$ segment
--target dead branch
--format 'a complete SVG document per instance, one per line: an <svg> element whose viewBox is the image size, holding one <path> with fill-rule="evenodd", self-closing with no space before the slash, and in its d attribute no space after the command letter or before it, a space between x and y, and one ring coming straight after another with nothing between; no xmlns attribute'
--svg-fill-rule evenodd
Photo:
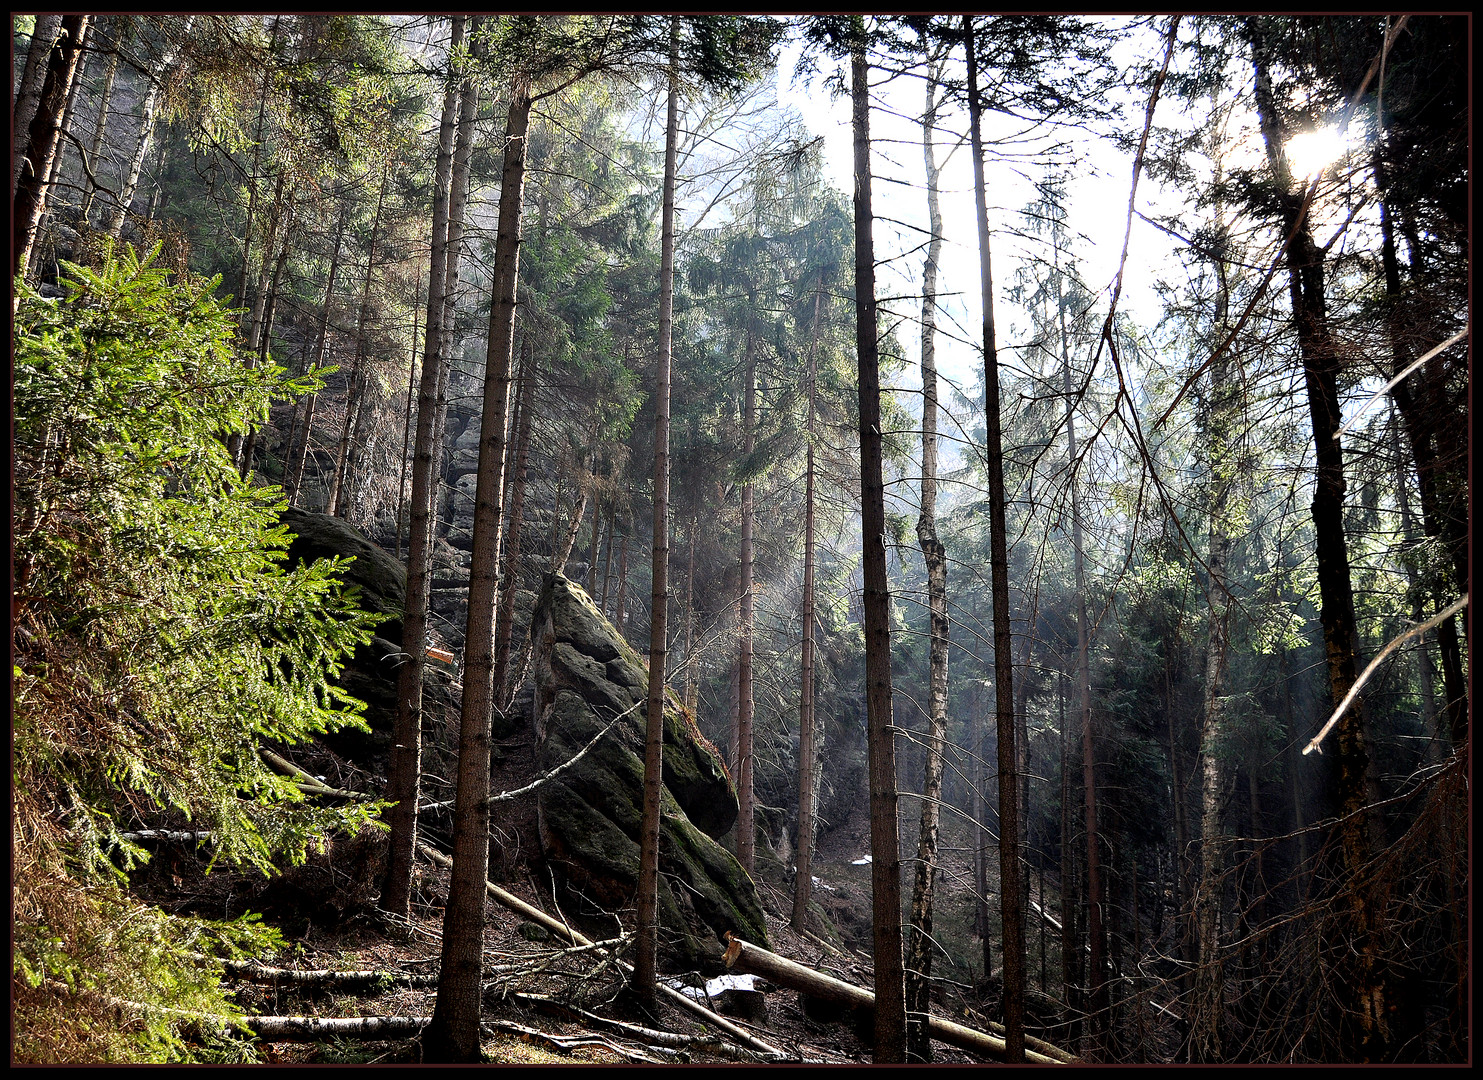
<svg viewBox="0 0 1483 1080"><path fill-rule="evenodd" d="M608 1019L546 995L520 993L513 996L517 1001L545 1014L575 1021L656 1047L678 1050L696 1049L741 1061L756 1062L757 1056L746 1049L712 1037L686 1035Z"/></svg>

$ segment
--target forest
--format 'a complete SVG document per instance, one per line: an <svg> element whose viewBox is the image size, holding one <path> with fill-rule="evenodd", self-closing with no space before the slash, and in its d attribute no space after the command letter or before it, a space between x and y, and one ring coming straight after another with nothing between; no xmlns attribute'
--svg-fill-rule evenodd
<svg viewBox="0 0 1483 1080"><path fill-rule="evenodd" d="M1470 1059L1470 15L178 15L12 15L12 1063L1464 1063Z"/></svg>

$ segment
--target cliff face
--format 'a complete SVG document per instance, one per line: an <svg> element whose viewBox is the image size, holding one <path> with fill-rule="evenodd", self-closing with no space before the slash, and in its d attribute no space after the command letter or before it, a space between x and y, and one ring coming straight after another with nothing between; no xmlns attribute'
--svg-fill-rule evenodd
<svg viewBox="0 0 1483 1080"><path fill-rule="evenodd" d="M562 872L578 904L583 897L610 911L631 904L636 890L641 816L647 665L620 637L581 588L559 574L548 574L532 619L535 686L534 723L537 768L544 772L572 758L617 717L617 722L575 766L538 790L539 827L544 856ZM754 883L716 839L735 823L738 812L736 792L720 758L672 693L667 692L660 856L660 911L662 938L671 958L691 967L718 967L723 949L721 938L728 929L750 940L766 941L765 923Z"/></svg>

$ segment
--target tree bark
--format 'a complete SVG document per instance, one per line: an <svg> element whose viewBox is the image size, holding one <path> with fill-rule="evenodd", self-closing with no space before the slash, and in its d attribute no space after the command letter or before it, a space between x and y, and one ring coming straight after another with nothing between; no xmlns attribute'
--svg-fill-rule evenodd
<svg viewBox="0 0 1483 1080"><path fill-rule="evenodd" d="M106 136L109 112L115 86L120 53L122 31L126 24L122 17L114 22L114 35L109 44L109 62L101 91L89 160L92 166L92 171L87 180L87 193L82 204L81 219L84 223L89 222L92 206L98 190L93 178L101 173L101 155Z"/></svg>
<svg viewBox="0 0 1483 1080"><path fill-rule="evenodd" d="M508 685L509 662L513 629L515 596L518 588L523 513L528 479L528 456L535 403L534 391L536 367L527 333L523 338L519 396L517 405L519 414L512 471L514 475L510 493L508 530L504 541L499 604L496 621L495 655L493 679L499 707L503 707L515 690Z"/></svg>
<svg viewBox="0 0 1483 1080"><path fill-rule="evenodd" d="M38 177L42 171L34 167L34 148L29 134L32 123L40 109L44 84L51 66L54 49L63 30L61 14L41 14L36 16L13 112L12 142L12 194L14 200L23 171Z"/></svg>
<svg viewBox="0 0 1483 1080"><path fill-rule="evenodd" d="M141 124L135 151L124 173L117 201L103 229L111 237L118 239L128 215L156 125L164 84L181 53L181 41L190 31L196 16L188 16L176 34L176 40L168 44L158 63L156 75L149 80L149 86L141 104Z"/></svg>
<svg viewBox="0 0 1483 1080"><path fill-rule="evenodd" d="M993 306L990 235L988 226L977 65L972 16L962 16L968 67L968 92L980 258L985 379L986 455L989 490L999 789L1001 906L1003 963L1003 1002L1009 1062L1024 1061L1024 976L1025 944L1019 852L1018 789L1009 603L1007 531L998 370Z"/></svg>
<svg viewBox="0 0 1483 1080"><path fill-rule="evenodd" d="M461 102L450 62L449 82L445 93L435 174L428 295L409 519L408 564L402 649L405 656L399 669L397 713L394 725L388 798L394 803L388 815L391 830L387 882L381 898L381 908L406 919L409 913L413 853L416 849L417 807L421 763L422 682L431 568L432 520L436 479L434 465L441 457L441 446L434 444L446 383L441 345L446 275L448 208L451 192L455 129ZM466 17L454 16L449 57L462 43Z"/></svg>
<svg viewBox="0 0 1483 1080"><path fill-rule="evenodd" d="M923 132L923 144L930 232L923 274L921 346L921 373L923 388L920 513L916 529L927 572L928 604L930 615L928 736L925 755L919 839L911 906L911 928L907 942L906 991L908 1015L908 1055L912 1060L931 1061L931 1047L923 1019L930 1011L933 909L948 698L948 621L945 547L938 538L936 521L938 388L935 352L936 281L943 229L934 141L939 67L934 67L927 80Z"/></svg>
<svg viewBox="0 0 1483 1080"><path fill-rule="evenodd" d="M816 406L816 348L819 335L819 315L822 293L821 289L815 291L813 328L808 367L808 405L805 498L805 520L800 681L799 795L795 849L795 878L791 925L800 933L807 930L807 911L812 883L811 870L814 841L816 793L814 775L816 756L815 681L815 452L813 443Z"/></svg>
<svg viewBox="0 0 1483 1080"><path fill-rule="evenodd" d="M869 759L874 960L877 983L874 1062L898 1063L906 1060L906 1027L901 916L901 894L892 698L889 583L887 573L877 314L875 296L872 193L870 155L868 68L863 17L853 17L856 40L851 52L854 152L855 289L864 580L864 627L866 658L868 755Z"/></svg>
<svg viewBox="0 0 1483 1080"><path fill-rule="evenodd" d="M1358 640L1349 561L1343 519L1345 483L1343 456L1337 433L1342 423L1337 380L1342 363L1327 321L1322 253L1314 243L1285 158L1285 133L1272 90L1266 42L1256 18L1246 22L1256 74L1256 106L1271 171L1279 189L1283 227L1289 238L1286 255L1292 306L1316 449L1316 483L1312 508L1320 602L1329 685L1334 703L1344 700L1356 681ZM1372 913L1358 889L1351 889L1348 904L1353 923L1346 949L1343 993L1348 1000L1345 1040L1354 1061L1386 1060L1390 1051L1388 994L1379 968ZM1370 777L1363 699L1358 697L1347 710L1336 731L1340 839L1346 879L1355 882L1376 846L1375 823L1370 803Z"/></svg>
<svg viewBox="0 0 1483 1080"><path fill-rule="evenodd" d="M743 485L741 500L741 564L740 633L738 667L737 738L737 780L739 811L737 830L737 860L748 874L754 873L755 835L753 732L754 695L753 680L755 604L753 527L754 485L749 478ZM748 331L745 370L743 455L748 467L755 448L756 396L755 354L753 336Z"/></svg>
<svg viewBox="0 0 1483 1080"><path fill-rule="evenodd" d="M644 788L637 901L637 950L632 985L639 999L652 1007L655 1000L657 975L658 871L666 656L669 540L670 418L675 230L675 199L678 141L680 16L673 15L670 24L665 164L662 199L659 333L655 396L654 474L651 609L648 692L646 718Z"/></svg>
<svg viewBox="0 0 1483 1080"><path fill-rule="evenodd" d="M90 16L69 15L61 17L55 46L48 47L44 63L44 74L35 108L26 129L23 160L16 163L13 191L13 266L18 281L24 281L46 205L45 179L60 139L62 116L81 53L81 46ZM50 25L49 16L38 16L38 27ZM33 45L44 44L47 30Z"/></svg>
<svg viewBox="0 0 1483 1080"><path fill-rule="evenodd" d="M478 478L475 499L453 844L453 865L443 931L442 972L433 1019L423 1041L435 1057L460 1061L478 1061L484 894L489 852L489 762L493 702L494 620L501 525L506 426L517 292L527 137L531 107L530 77L518 73L512 80L506 130L482 412Z"/></svg>
<svg viewBox="0 0 1483 1080"><path fill-rule="evenodd" d="M303 478L303 473L312 443L313 423L318 393L311 393L304 399L301 443L290 451L290 460L286 469L287 489L291 506L297 506ZM326 285L325 298L315 350L314 372L320 370L325 363L331 310L348 208L343 202Z"/></svg>
<svg viewBox="0 0 1483 1080"><path fill-rule="evenodd" d="M74 121L78 91L85 80L91 34L94 24L90 19L82 30L79 59L66 96L59 134L59 143L46 176L47 200L50 201L50 190L56 182L66 158L66 140Z"/></svg>

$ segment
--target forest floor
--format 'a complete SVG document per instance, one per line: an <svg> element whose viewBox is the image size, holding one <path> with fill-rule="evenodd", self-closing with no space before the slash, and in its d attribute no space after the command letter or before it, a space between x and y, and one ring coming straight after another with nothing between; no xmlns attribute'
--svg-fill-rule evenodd
<svg viewBox="0 0 1483 1080"><path fill-rule="evenodd" d="M272 963L284 968L431 975L438 969L448 872L419 858L411 918L405 925L390 923L373 905L384 849L384 836L368 832L346 839L268 884L233 872L193 873L205 865L204 854L169 844L135 880L136 892L170 910L218 917L259 910L288 945ZM606 1019L691 1037L701 1042L714 1035L689 1013L662 1002L658 1016L647 1016L623 993L625 981L614 965L591 952L566 953L548 933L492 900L486 905L484 1018L486 1057L496 1063L726 1062L739 1055L698 1045L676 1051L656 1047L581 1017L543 998L566 1003ZM829 918L815 927L821 936L803 937L788 927L792 887L779 855L759 844L758 883L773 951L844 981L871 988L871 894L868 815L863 807L819 837L814 864L814 900ZM997 986L976 979L980 945L974 934L971 833L965 822L944 821L934 937L948 950L937 960L937 1014L983 1031L997 1004ZM850 1019L807 1015L798 992L764 983L763 1011L726 1017L797 1061L844 1064L871 1061L869 1031L862 1041ZM436 987L384 987L377 993L238 982L235 996L246 1015L322 1017L430 1017L436 1000ZM494 804L490 877L508 891L557 919L566 920L549 884L539 883L533 799ZM264 1061L288 1063L393 1063L419 1060L416 1041L327 1038L316 1042L258 1043ZM531 772L529 738L518 736L495 746L493 778L497 790L518 787ZM298 762L333 784L375 788L367 775L317 747ZM901 831L907 855L915 852L914 802L903 800ZM934 1042L934 1061L970 1064L978 1059L953 1047ZM670 985L703 986L699 973L669 972ZM580 926L594 940L617 935L616 919L607 926ZM997 868L991 851L990 892L997 889ZM909 862L902 893L910 896ZM436 838L437 820L426 831Z"/></svg>

